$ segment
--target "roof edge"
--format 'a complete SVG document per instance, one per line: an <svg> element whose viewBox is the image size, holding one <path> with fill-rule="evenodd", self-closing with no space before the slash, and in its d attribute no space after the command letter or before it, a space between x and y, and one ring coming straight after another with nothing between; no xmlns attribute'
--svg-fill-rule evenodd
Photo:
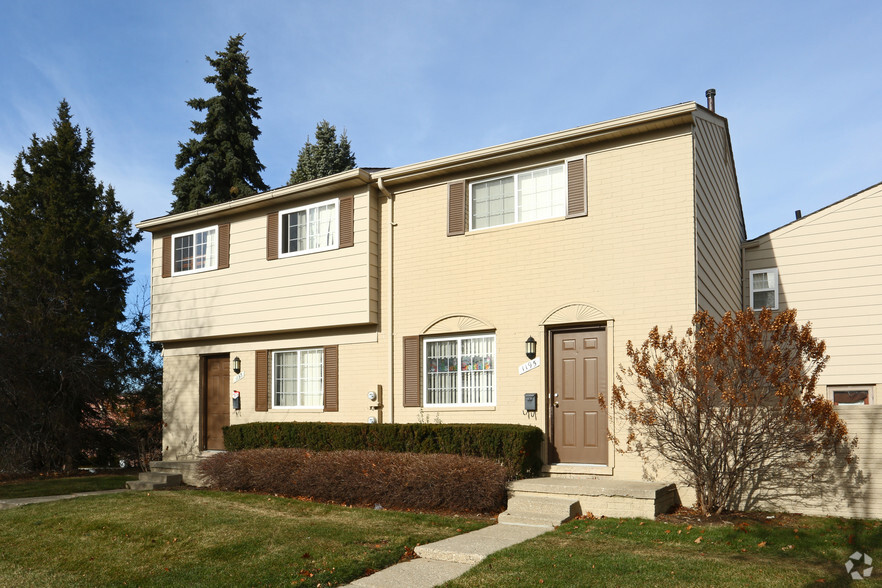
<svg viewBox="0 0 882 588"><path fill-rule="evenodd" d="M181 224L200 218L211 218L230 211L236 211L259 207L270 201L289 196L301 194L305 195L311 192L318 194L342 187L354 187L360 185L366 185L371 183L371 173L359 168L358 168L297 184L289 185L242 198L181 213L170 214L141 221L135 225L138 229L151 231L171 225Z"/></svg>
<svg viewBox="0 0 882 588"><path fill-rule="evenodd" d="M791 228L795 225L824 212L834 207L842 204L849 200L859 197L872 190L877 188L882 187L882 181L869 186L833 202L817 210L802 216L767 232L745 241L744 246L748 246L761 239L770 236L771 234L781 230Z"/></svg>
<svg viewBox="0 0 882 588"><path fill-rule="evenodd" d="M493 159L540 148L555 144L568 142L632 126L684 115L695 111L702 107L695 102L685 102L675 105L569 129L457 154L392 168L371 174L375 178L381 178L387 183L408 179L415 174L422 174L436 170L448 170L453 166L488 159Z"/></svg>

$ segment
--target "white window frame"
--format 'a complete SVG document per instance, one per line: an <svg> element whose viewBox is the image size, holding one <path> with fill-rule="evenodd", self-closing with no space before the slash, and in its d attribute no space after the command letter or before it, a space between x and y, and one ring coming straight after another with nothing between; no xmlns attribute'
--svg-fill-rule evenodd
<svg viewBox="0 0 882 588"><path fill-rule="evenodd" d="M172 249L171 256L172 275L174 276L198 273L217 269L218 261L219 229L218 225L205 227L189 231L173 234L171 240L171 245ZM178 239L190 236L194 237L193 252L193 264L195 267L196 253L195 249L196 247L195 240L196 234L207 233L211 235L211 239L209 242L209 250L207 254L207 262L203 267L186 270L176 270L177 264L177 243Z"/></svg>
<svg viewBox="0 0 882 588"><path fill-rule="evenodd" d="M498 370L496 340L496 334L487 332L467 335L448 335L423 338L422 343L421 365L422 377L422 393L423 406L429 408L485 407L495 407L497 400L497 374ZM463 390L462 383L462 342L466 340L488 338L493 340L493 359L492 378L490 395L492 399L488 402L480 403L466 403L462 401ZM429 356L427 350L430 343L441 341L457 341L457 378L456 397L457 401L453 403L430 403L428 399L429 383L429 371L426 366Z"/></svg>
<svg viewBox="0 0 882 588"><path fill-rule="evenodd" d="M554 218L562 218L566 216L567 204L568 176L568 167L564 161L553 164L530 168L498 176L473 180L469 182L468 221L469 231L480 231L505 226ZM533 172L552 169L553 168L561 168L564 176L563 201L563 214L532 219L527 221L520 220L520 203L519 198L520 176ZM502 223L479 228L473 227L472 221L475 208L474 187L481 184L505 179L514 178L514 210L515 220L508 223Z"/></svg>
<svg viewBox="0 0 882 588"><path fill-rule="evenodd" d="M332 199L280 211L278 214L278 229L279 233L278 248L278 254L279 258L291 257L318 252L338 249L340 241L340 225L339 221L340 209L340 202L339 198ZM334 205L334 213L332 221L332 229L334 236L334 244L311 248L308 247L309 236L307 234L307 248L302 250L288 252L284 252L284 247L288 240L288 235L284 234L284 229L283 216L302 211L306 211L307 215L307 231L309 226L309 218L311 211L332 204Z"/></svg>
<svg viewBox="0 0 882 588"><path fill-rule="evenodd" d="M751 270L749 273L750 297L749 306L757 310L754 306L754 292L774 292L774 305L770 308L773 310L778 310L779 306L779 276L777 268L767 268L769 269ZM770 274L770 281L773 281L773 285L771 288L754 290L754 282L753 278L755 274L761 274L766 273Z"/></svg>
<svg viewBox="0 0 882 588"><path fill-rule="evenodd" d="M324 347L313 348L293 349L274 351L272 352L271 367L271 386L272 390L271 395L272 409L285 410L299 410L324 409ZM320 370L321 386L321 402L316 405L285 405L277 404L276 400L276 396L278 388L277 375L277 358L283 354L295 353L298 357L298 368L301 364L301 357L304 352L320 351L322 361ZM299 390L294 393L298 397L302 396ZM299 376L296 380L299 388L300 382Z"/></svg>
<svg viewBox="0 0 882 588"><path fill-rule="evenodd" d="M836 404L836 406L866 406L875 404L875 385L827 385L827 399L835 403L834 400L835 392L849 392L868 391L867 404Z"/></svg>

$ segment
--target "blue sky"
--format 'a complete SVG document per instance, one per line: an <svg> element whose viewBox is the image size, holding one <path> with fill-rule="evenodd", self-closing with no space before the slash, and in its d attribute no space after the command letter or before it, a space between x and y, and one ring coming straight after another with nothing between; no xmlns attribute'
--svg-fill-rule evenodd
<svg viewBox="0 0 882 588"><path fill-rule="evenodd" d="M881 55L882 2L576 2L429 1L315 2L283 1L165 1L145 2L0 0L0 181L10 181L14 159L33 134L48 136L60 99L68 99L77 124L93 129L97 178L115 187L118 199L140 220L163 215L170 207L177 143L190 138L189 122L200 115L185 104L190 97L210 97L212 89L202 79L213 72L204 57L224 48L229 36L243 32L253 74L249 78L262 100L258 154L266 169L262 178L274 188L285 184L301 147L322 118L347 131L360 166L398 166L689 101L705 102L705 89L717 88L717 112L728 118L749 238L791 221L796 208L807 214L882 180ZM137 281L147 283L150 274L147 242L140 245L135 265Z"/></svg>

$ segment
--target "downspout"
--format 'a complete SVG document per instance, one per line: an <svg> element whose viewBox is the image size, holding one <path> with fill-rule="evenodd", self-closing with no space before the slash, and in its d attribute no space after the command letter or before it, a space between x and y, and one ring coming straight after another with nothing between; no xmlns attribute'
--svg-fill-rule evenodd
<svg viewBox="0 0 882 588"><path fill-rule="evenodd" d="M378 188L387 198L389 202L389 233L388 241L387 294L388 306L386 314L388 318L388 389L388 394L383 403L388 407L389 422L395 424L395 390L394 367L394 343L395 339L394 324L394 230L396 226L394 212L394 205L395 201L394 194L385 187L383 177L378 177Z"/></svg>

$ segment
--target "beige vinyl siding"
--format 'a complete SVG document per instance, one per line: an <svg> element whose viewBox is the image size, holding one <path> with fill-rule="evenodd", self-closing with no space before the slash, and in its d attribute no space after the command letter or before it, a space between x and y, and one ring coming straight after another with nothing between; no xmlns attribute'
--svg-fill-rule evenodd
<svg viewBox="0 0 882 588"><path fill-rule="evenodd" d="M230 391L240 391L241 410L230 414L231 425L255 422L318 421L323 422L365 422L378 412L370 410L367 392L383 385L387 377L384 340L379 339L375 327L358 327L330 330L306 331L290 336L214 344L206 342L195 346L172 344L164 354L164 415L172 415L173 419L164 430L164 447L168 447L163 459L180 459L176 455L183 455L198 436L199 410L199 358L206 355L227 354L232 358L239 357L241 361L241 379L235 382L233 373L230 378ZM257 350L281 351L285 350L323 347L336 344L338 351L338 412L324 412L320 409L274 409L271 404L266 412L255 411L256 377L257 369L268 369L255 364ZM273 386L270 374L269 389Z"/></svg>
<svg viewBox="0 0 882 588"><path fill-rule="evenodd" d="M156 235L153 241L153 284L152 337L156 342L309 329L313 328L375 323L377 318L375 209L367 191L355 194L354 246L268 261L266 257L266 212L232 219L230 234L230 268L167 278L161 278L161 236Z"/></svg>
<svg viewBox="0 0 882 588"><path fill-rule="evenodd" d="M856 469L849 477L849 466L840 459L832 459L825 474L826 480L813 489L803 489L796 495L790 494L778 504L768 503L759 506L767 511L782 508L787 511L814 515L859 518L882 518L882 481L878 475L882 468L882 405L869 406L842 406L837 408L838 414L846 423L850 437L858 438Z"/></svg>
<svg viewBox="0 0 882 588"><path fill-rule="evenodd" d="M694 140L694 158L696 257L696 309L707 311L717 319L727 312L740 309L741 257L741 246L745 239L745 231L733 160L725 123L716 117L697 111L695 115Z"/></svg>
<svg viewBox="0 0 882 588"><path fill-rule="evenodd" d="M170 356L163 352L163 423L162 436L163 460L169 461L195 458L200 453L200 392L199 388L200 368L200 359L198 355L178 356Z"/></svg>
<svg viewBox="0 0 882 588"><path fill-rule="evenodd" d="M743 304L750 305L749 271L777 267L779 275L779 309L795 308L800 322L812 322L814 335L826 341L830 360L821 377L819 390L828 385L874 384L882 387L882 296L882 266L879 262L882 243L882 185L877 185L779 229L748 242L745 247Z"/></svg>
<svg viewBox="0 0 882 588"><path fill-rule="evenodd" d="M680 128L644 142L617 143L615 148L600 146L587 154L588 215L572 219L557 218L470 232L461 236L447 237L447 182L395 194L395 356L392 363L397 390L403 383L401 337L423 334L441 318L463 315L476 318L496 333L497 397L494 408L424 408L430 422L484 422L515 423L545 427L547 415L545 393L546 356L544 318L564 305L582 303L602 309L614 320L610 366L624 362L626 340L642 341L655 324L684 331L695 309L695 280L692 171L693 155L691 135ZM543 367L518 376L518 366L526 361L523 342L531 335L539 342L538 356L543 362ZM616 473L632 479L641 479L641 467L636 458L622 459L611 452L610 459L618 462ZM539 412L535 415L524 414L524 396L529 392L540 392ZM420 418L420 408L404 408L396 404L396 421L413 422Z"/></svg>

